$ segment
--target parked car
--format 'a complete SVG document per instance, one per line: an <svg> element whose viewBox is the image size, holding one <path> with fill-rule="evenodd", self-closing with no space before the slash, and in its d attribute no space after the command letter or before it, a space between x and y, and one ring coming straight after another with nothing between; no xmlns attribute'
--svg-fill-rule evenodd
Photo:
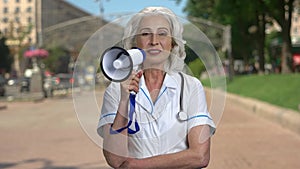
<svg viewBox="0 0 300 169"><path fill-rule="evenodd" d="M60 73L53 76L53 82L54 80L52 88L53 91L62 91L67 92L71 89L72 89L73 84L74 85L78 83L75 83L75 79L73 78L73 74L64 73Z"/></svg>
<svg viewBox="0 0 300 169"><path fill-rule="evenodd" d="M0 96L5 96L6 89L5 86L6 82L5 78L1 75L0 76Z"/></svg>
<svg viewBox="0 0 300 169"><path fill-rule="evenodd" d="M8 86L17 86L19 83L19 79L15 77L11 78L9 78L6 82Z"/></svg>

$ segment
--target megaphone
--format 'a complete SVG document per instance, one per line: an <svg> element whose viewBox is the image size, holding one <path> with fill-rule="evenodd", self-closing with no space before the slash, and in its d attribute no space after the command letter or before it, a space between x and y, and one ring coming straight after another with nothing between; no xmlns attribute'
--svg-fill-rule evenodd
<svg viewBox="0 0 300 169"><path fill-rule="evenodd" d="M126 80L131 74L132 70L137 70L138 66L139 65L144 61L146 56L145 52L141 49L137 48L135 48L128 50L118 47L112 47L110 48L105 50L101 57L100 64L101 69L105 77L111 81L118 82L120 82Z"/></svg>

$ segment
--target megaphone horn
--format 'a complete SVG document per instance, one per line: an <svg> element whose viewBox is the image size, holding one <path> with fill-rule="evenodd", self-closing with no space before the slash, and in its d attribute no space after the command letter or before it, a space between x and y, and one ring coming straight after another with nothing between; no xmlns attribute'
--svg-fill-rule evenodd
<svg viewBox="0 0 300 169"><path fill-rule="evenodd" d="M135 48L128 50L118 47L112 47L106 50L105 50L101 58L100 65L102 71L105 77L111 81L118 82L124 81L125 80L130 76L133 69L137 69L138 65L142 63L145 59L146 55L144 51L142 49L136 48Z"/></svg>

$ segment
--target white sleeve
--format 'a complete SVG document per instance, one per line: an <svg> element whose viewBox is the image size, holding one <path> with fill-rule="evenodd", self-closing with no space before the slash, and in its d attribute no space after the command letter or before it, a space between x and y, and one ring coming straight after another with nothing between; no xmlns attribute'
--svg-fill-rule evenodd
<svg viewBox="0 0 300 169"><path fill-rule="evenodd" d="M188 115L188 130L189 130L194 127L200 125L209 125L211 129L211 133L212 135L215 131L216 127L210 114L208 111L207 106L206 97L204 89L201 83L198 79L194 78L193 78L186 80L189 81L187 86L188 90L186 106Z"/></svg>
<svg viewBox="0 0 300 169"><path fill-rule="evenodd" d="M119 83L112 82L107 88L104 93L102 106L101 113L97 129L98 134L102 137L103 137L103 126L110 123L113 123L114 119L116 115L119 103L120 97L120 87Z"/></svg>

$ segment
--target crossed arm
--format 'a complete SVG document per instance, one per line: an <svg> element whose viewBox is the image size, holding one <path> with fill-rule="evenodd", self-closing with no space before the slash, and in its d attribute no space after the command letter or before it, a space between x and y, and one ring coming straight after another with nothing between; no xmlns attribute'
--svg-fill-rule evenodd
<svg viewBox="0 0 300 169"><path fill-rule="evenodd" d="M209 134L210 131L209 126L205 125L203 126L199 126L193 127L190 131L188 135L188 149L175 153L155 156L147 158L141 159L130 158L127 156L127 142L126 135L123 133L111 136L111 135L104 139L104 147L110 148L112 149L103 150L104 155L109 165L114 168L125 169L150 169L155 168L155 169L178 168L185 169L200 168L205 167L208 165L210 157L210 139ZM106 134L109 134L110 125L106 125L104 129L105 129ZM113 151L106 151L111 150Z"/></svg>

